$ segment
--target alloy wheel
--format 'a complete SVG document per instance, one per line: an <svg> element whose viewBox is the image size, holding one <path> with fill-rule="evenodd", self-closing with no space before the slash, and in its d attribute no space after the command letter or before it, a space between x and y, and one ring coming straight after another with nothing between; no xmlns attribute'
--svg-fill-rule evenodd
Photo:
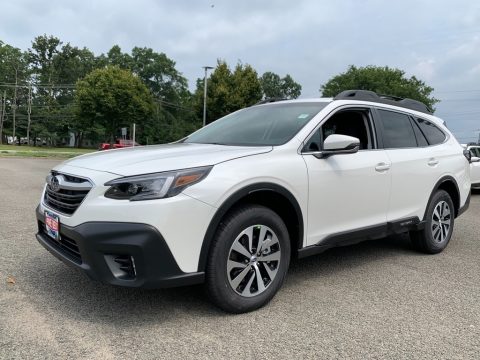
<svg viewBox="0 0 480 360"><path fill-rule="evenodd" d="M451 211L448 203L444 201L440 201L435 207L432 215L432 219L431 228L432 238L437 242L441 243L447 240L451 225Z"/></svg>
<svg viewBox="0 0 480 360"><path fill-rule="evenodd" d="M262 293L271 285L277 274L281 259L281 247L277 236L273 230L267 226L263 225L253 225L241 231L234 241L229 251L227 263L227 278L232 289L238 294L245 297L251 297L256 296Z"/></svg>

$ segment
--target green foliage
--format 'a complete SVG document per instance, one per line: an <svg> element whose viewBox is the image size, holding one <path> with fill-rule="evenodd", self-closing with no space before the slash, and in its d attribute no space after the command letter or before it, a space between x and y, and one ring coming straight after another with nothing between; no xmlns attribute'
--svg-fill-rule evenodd
<svg viewBox="0 0 480 360"><path fill-rule="evenodd" d="M294 99L299 97L301 93L301 85L295 82L291 76L287 74L283 79L279 75L272 72L265 72L259 80L261 84L263 92L265 98L281 98Z"/></svg>
<svg viewBox="0 0 480 360"><path fill-rule="evenodd" d="M40 138L52 146L64 145L73 133L76 147L88 142L95 144L118 135L121 127L137 123L137 142L148 144L174 141L184 137L200 127L203 113L203 79L197 80L197 89L193 94L189 91L187 79L177 70L175 62L165 54L146 47L134 47L128 54L115 44L106 54L96 55L87 48L79 48L68 43L64 43L57 37L44 34L35 38L26 52L0 41L0 72L1 94L6 90L6 113L3 129L4 135L13 135L13 108L16 115L15 129L17 137L26 137L28 133L33 140ZM232 70L224 61L218 61L218 65L208 80L208 118L209 122L241 108L253 105L263 98L280 93L280 97L297 98L300 94L301 87L288 74L283 78L268 72L261 79L251 65L238 63ZM31 89L31 123L27 123L29 104L29 89ZM0 141L3 125L0 121ZM274 80L272 84L268 84L270 77ZM15 89L17 101L14 105Z"/></svg>
<svg viewBox="0 0 480 360"><path fill-rule="evenodd" d="M291 76L287 75L281 79L279 75L272 72L266 72L260 78L251 65L239 63L237 63L233 72L225 61L218 60L216 67L209 77L207 84L207 124L232 112L242 108L254 105L264 98L297 98L301 92L301 85L295 82ZM204 79L197 79L196 90L194 96L194 105L198 117L201 118L203 114Z"/></svg>
<svg viewBox="0 0 480 360"><path fill-rule="evenodd" d="M211 122L236 110L253 105L262 99L262 91L259 79L256 71L249 65L237 64L233 73L225 61L218 60L217 66L208 79L207 84L207 123ZM203 107L203 95L204 84L203 79L198 79L195 95L195 106L199 117L202 117Z"/></svg>
<svg viewBox="0 0 480 360"><path fill-rule="evenodd" d="M132 123L136 123L138 127L140 137L142 134L142 128L155 113L155 107L153 98L149 90L141 80L130 72L115 66L109 66L104 68L94 70L83 79L77 82L77 88L75 96L75 102L77 109L77 114L85 127L95 126L94 124L102 126L105 130L106 138L113 142L117 133L121 127L130 127Z"/></svg>
<svg viewBox="0 0 480 360"><path fill-rule="evenodd" d="M142 143L148 144L178 140L202 126L192 109L192 95L188 89L188 82L175 67L175 62L167 57L164 53L158 53L149 48L134 47L130 54L122 52L119 46L114 45L106 55L101 55L97 62L103 66L114 65L131 71L147 86L158 103L158 107L153 117L147 119L137 139Z"/></svg>
<svg viewBox="0 0 480 360"><path fill-rule="evenodd" d="M94 54L86 48L81 49L72 46L68 43L64 45L57 37L43 35L34 39L32 46L28 51L31 67L31 81L35 88L33 103L35 120L32 124L32 134L36 137L44 137L49 138L52 144L61 143L63 138L67 138L72 131L78 139L82 131L82 125L75 116L73 103L75 88L73 84L79 79L83 77L96 67L97 61Z"/></svg>
<svg viewBox="0 0 480 360"><path fill-rule="evenodd" d="M414 76L407 78L404 71L386 66L382 67L373 66L357 67L351 65L346 72L340 74L335 76L322 86L320 90L323 97L333 97L345 90L357 89L362 90L370 90L382 94L417 100L422 102L432 109L439 100L431 96L434 89L418 79Z"/></svg>
<svg viewBox="0 0 480 360"><path fill-rule="evenodd" d="M16 90L12 84L22 83L28 75L28 62L23 52L19 49L11 46L0 41L0 82L4 85L0 87L0 98L6 97L4 116L3 116L3 105L0 105L0 145L2 142L4 134L13 135L18 128L18 122L17 109L19 104L21 104L24 96L24 89L18 88ZM15 124L13 119L15 113Z"/></svg>

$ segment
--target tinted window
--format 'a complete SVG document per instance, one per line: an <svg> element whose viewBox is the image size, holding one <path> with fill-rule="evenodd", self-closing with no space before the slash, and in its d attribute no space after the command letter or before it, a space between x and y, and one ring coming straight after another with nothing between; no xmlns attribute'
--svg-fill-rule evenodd
<svg viewBox="0 0 480 360"><path fill-rule="evenodd" d="M400 148L417 147L417 144L413 128L411 124L408 116L403 114L384 110L379 110L380 117L383 125L383 139L385 148Z"/></svg>
<svg viewBox="0 0 480 360"><path fill-rule="evenodd" d="M480 157L480 148L470 148L470 153L471 151L472 156L476 157Z"/></svg>
<svg viewBox="0 0 480 360"><path fill-rule="evenodd" d="M430 145L434 145L442 143L445 139L446 137L444 133L439 129L431 122L420 118L415 119L419 125L420 128L427 139Z"/></svg>
<svg viewBox="0 0 480 360"><path fill-rule="evenodd" d="M351 136L359 139L360 143L360 149L362 150L374 148L372 132L371 133L369 111L351 110L346 110L338 112L328 119L307 141L303 151L318 151L323 148L322 144L329 135L336 134Z"/></svg>
<svg viewBox="0 0 480 360"><path fill-rule="evenodd" d="M334 115L323 124L322 128L323 142L330 134L340 134L354 137L359 139L360 143L360 148L361 150L373 148L371 133L367 127L367 112L355 111L341 111Z"/></svg>
<svg viewBox="0 0 480 360"><path fill-rule="evenodd" d="M424 135L416 122L412 120L412 126L414 130L418 145L418 146L425 147L423 146L428 146L428 143Z"/></svg>
<svg viewBox="0 0 480 360"><path fill-rule="evenodd" d="M273 145L279 145L287 142L307 123L322 109L329 103L325 102L304 102L302 103L281 103L250 107L228 115L218 120L206 127L199 130L188 137L184 142L191 143L204 143L228 145L241 145L250 146Z"/></svg>

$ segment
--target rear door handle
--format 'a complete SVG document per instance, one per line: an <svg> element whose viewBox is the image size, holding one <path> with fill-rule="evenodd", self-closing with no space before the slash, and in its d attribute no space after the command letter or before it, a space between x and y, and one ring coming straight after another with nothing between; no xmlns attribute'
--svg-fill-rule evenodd
<svg viewBox="0 0 480 360"><path fill-rule="evenodd" d="M433 158L429 159L429 160L427 164L430 166L434 166L438 164L440 162L437 160L438 159Z"/></svg>
<svg viewBox="0 0 480 360"><path fill-rule="evenodd" d="M384 172L390 169L391 165L383 162L376 165L375 170L378 172Z"/></svg>

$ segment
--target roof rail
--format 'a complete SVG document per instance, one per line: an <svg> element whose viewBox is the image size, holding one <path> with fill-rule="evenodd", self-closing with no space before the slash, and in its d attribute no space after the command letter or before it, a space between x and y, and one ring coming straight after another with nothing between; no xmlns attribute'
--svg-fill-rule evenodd
<svg viewBox="0 0 480 360"><path fill-rule="evenodd" d="M394 96L379 94L372 91L364 90L347 90L340 93L334 97L334 100L358 100L374 102L396 106L406 108L417 111L429 114L433 113L431 109L425 104L419 101L407 98L402 98Z"/></svg>
<svg viewBox="0 0 480 360"><path fill-rule="evenodd" d="M287 98L267 98L265 99L260 101L255 104L256 105L266 104L269 103L281 101L288 100Z"/></svg>

